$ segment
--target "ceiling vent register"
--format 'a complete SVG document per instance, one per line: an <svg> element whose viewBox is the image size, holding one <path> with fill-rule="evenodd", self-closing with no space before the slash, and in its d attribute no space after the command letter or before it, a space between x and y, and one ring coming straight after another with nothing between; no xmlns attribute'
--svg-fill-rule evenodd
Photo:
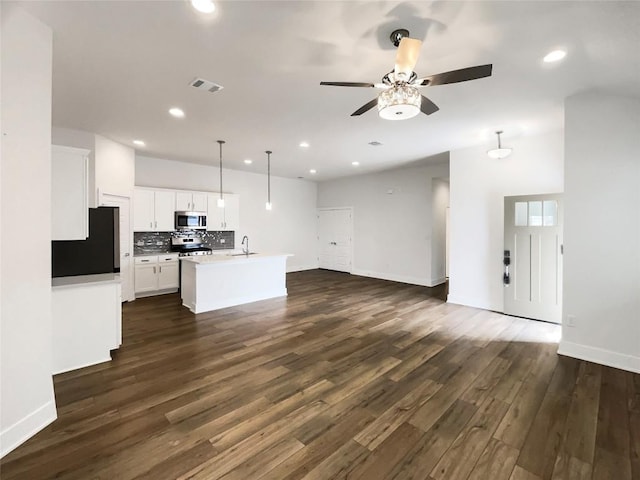
<svg viewBox="0 0 640 480"><path fill-rule="evenodd" d="M196 78L190 82L190 85L200 90L207 91L211 93L215 93L223 89L224 87L211 81L200 78Z"/></svg>

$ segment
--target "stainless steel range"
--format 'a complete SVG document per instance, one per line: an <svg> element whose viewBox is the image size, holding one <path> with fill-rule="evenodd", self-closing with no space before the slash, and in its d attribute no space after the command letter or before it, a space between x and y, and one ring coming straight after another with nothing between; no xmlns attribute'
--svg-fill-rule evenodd
<svg viewBox="0 0 640 480"><path fill-rule="evenodd" d="M212 249L203 245L203 240L200 235L186 234L184 235L177 235L172 237L171 242L171 250L178 253L180 257L186 256L203 255L212 255Z"/></svg>

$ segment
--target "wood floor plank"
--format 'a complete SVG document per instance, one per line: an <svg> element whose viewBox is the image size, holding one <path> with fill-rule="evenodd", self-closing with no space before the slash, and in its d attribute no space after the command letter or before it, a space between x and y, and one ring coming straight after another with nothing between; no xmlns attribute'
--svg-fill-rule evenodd
<svg viewBox="0 0 640 480"><path fill-rule="evenodd" d="M557 456L562 447L562 433L564 432L580 363L574 359L561 356L538 412L523 444L517 463L528 471L533 473L544 479L548 479L552 477Z"/></svg>
<svg viewBox="0 0 640 480"><path fill-rule="evenodd" d="M59 419L0 460L1 480L173 480L177 478L279 480L360 478L369 480L450 479L481 480L640 479L640 375L556 356L559 327L444 302L446 286L430 288L319 270L287 274L288 296L195 315L182 306L177 294L140 299L123 305L123 343L111 361L53 377Z"/></svg>
<svg viewBox="0 0 640 480"><path fill-rule="evenodd" d="M489 442L494 432L507 410L507 404L496 399L488 398L472 418L431 472L430 476L435 480L445 479L450 480L462 480L467 479Z"/></svg>
<svg viewBox="0 0 640 480"><path fill-rule="evenodd" d="M509 480L517 460L519 452L518 450L492 437L475 465L467 480Z"/></svg>

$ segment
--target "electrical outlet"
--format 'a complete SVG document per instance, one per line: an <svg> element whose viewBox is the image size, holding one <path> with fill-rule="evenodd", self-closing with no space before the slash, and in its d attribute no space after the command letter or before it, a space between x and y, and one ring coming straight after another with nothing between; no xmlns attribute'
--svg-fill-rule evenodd
<svg viewBox="0 0 640 480"><path fill-rule="evenodd" d="M226 242L227 241L223 238L218 241L222 244L225 244Z"/></svg>
<svg viewBox="0 0 640 480"><path fill-rule="evenodd" d="M576 316L571 314L568 314L566 317L567 322L566 323L567 326L570 327L576 327Z"/></svg>

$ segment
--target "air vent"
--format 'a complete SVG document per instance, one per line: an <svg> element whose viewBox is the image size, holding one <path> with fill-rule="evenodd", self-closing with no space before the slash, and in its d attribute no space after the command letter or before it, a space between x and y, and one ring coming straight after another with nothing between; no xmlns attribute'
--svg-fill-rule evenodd
<svg viewBox="0 0 640 480"><path fill-rule="evenodd" d="M190 82L190 85L200 90L207 91L211 93L214 93L224 88L223 86L215 83L211 81L200 78L196 78Z"/></svg>
<svg viewBox="0 0 640 480"><path fill-rule="evenodd" d="M383 144L380 142L376 141L372 141L368 143L369 145L374 146L380 146Z"/></svg>

